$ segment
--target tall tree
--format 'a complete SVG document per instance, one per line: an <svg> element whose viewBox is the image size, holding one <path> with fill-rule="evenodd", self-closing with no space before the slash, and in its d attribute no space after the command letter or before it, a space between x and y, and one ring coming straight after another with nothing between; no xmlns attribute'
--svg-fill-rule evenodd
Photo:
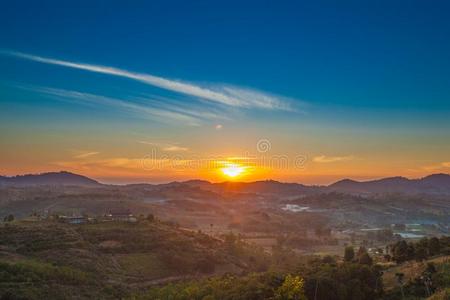
<svg viewBox="0 0 450 300"><path fill-rule="evenodd" d="M354 249L352 246L348 246L345 248L344 257L344 261L349 262L353 260L355 256Z"/></svg>

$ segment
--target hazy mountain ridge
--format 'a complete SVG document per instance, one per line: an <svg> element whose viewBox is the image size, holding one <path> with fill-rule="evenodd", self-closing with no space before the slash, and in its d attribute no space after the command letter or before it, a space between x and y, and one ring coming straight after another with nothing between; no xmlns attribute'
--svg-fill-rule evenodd
<svg viewBox="0 0 450 300"><path fill-rule="evenodd" d="M353 193L384 193L388 192L411 193L442 193L446 194L450 193L450 175L446 174L434 174L418 179L410 179L403 177L393 177L361 182L348 179L342 180L328 186L328 188L334 191Z"/></svg>
<svg viewBox="0 0 450 300"><path fill-rule="evenodd" d="M177 181L164 184L152 184L146 183L125 185L126 188L133 188L164 189L199 188L208 191L218 193L259 193L264 194L293 195L317 192L335 191L349 193L390 193L394 192L403 193L435 193L450 194L450 174L434 174L418 179L410 179L398 176L366 181L358 181L350 179L343 179L327 186L321 186L305 185L298 183L287 183L271 180L248 182L228 182L213 183L203 180L191 180L179 182ZM56 186L60 185L89 186L103 185L95 180L85 176L64 171L38 174L33 174L21 175L10 177L0 176L0 185L6 186L15 185L25 186L30 185L51 185Z"/></svg>
<svg viewBox="0 0 450 300"><path fill-rule="evenodd" d="M250 193L248 194L256 193L286 195L295 195L314 192L320 189L315 186L308 186L297 183L285 183L272 180L249 182L231 182L211 183L207 181L195 180L185 181L179 184L193 186L218 193Z"/></svg>
<svg viewBox="0 0 450 300"><path fill-rule="evenodd" d="M100 185L100 183L88 177L64 171L58 172L52 172L37 174L33 174L19 175L10 177L0 176L0 185L62 185L89 186Z"/></svg>
<svg viewBox="0 0 450 300"><path fill-rule="evenodd" d="M436 224L443 223L444 228L448 222L450 192L446 192L448 175L433 175L415 181L404 178L390 178L366 182L345 180L330 186L305 186L300 184L271 181L262 181L245 183L237 182L212 183L205 181L174 182L163 184L147 184L115 185L100 184L94 185L72 185L62 184L0 185L0 218L13 214L17 219L25 218L34 212L41 215L56 214L101 216L116 208L127 208L136 215L152 213L163 220L174 222L194 230L223 230L239 227L243 232L280 230L291 231L295 228L294 223L300 223L299 228L318 220L322 222L352 228L356 226L369 226L377 227L398 222ZM412 189L410 184L415 184L424 189ZM349 192L335 191L336 186ZM303 209L301 214L291 209ZM406 191L401 193L392 191Z"/></svg>
<svg viewBox="0 0 450 300"><path fill-rule="evenodd" d="M191 180L183 182L176 182L167 184L167 186L178 185L176 186L185 185L215 192L255 193L285 195L285 196L311 193L318 192L330 192L334 191L348 193L364 194L381 193L406 193L410 194L423 193L450 194L450 174L433 174L422 178L416 179L409 179L405 177L398 176L366 181L358 181L350 179L343 179L327 186L304 185L299 183L287 183L271 180L248 182L229 182L213 183L202 180Z"/></svg>

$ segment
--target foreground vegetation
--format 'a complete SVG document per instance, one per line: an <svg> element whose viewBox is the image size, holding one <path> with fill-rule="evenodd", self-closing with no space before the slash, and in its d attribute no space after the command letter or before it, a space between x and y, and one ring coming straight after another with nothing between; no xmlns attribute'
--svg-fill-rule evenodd
<svg viewBox="0 0 450 300"><path fill-rule="evenodd" d="M48 221L32 222L10 222L0 226L0 295L14 295L19 298L34 299L55 298L121 298L133 291L143 289L150 285L187 278L196 278L212 274L235 273L258 271L259 259L264 259L264 255L254 255L259 250L241 246L240 251L235 251L224 242L201 233L179 229L173 225L158 221L142 220L137 224L109 222L95 224L71 225Z"/></svg>
<svg viewBox="0 0 450 300"><path fill-rule="evenodd" d="M447 252L449 239L444 237L439 239L425 239L415 243L407 243L407 253L422 253L422 247L426 249L420 271L413 276L399 275L407 272L406 264L418 260L417 255L403 257L401 241L391 246L392 257L398 264L393 266L376 263L363 246L356 250L351 247L342 250L343 257L308 257L299 255L283 243L274 246L270 253L260 248L246 244L240 237L233 234L226 234L217 239L199 232L179 228L175 225L148 218L142 218L136 223L108 222L79 225L72 225L50 221L27 222L21 221L11 221L0 226L0 299L209 299L314 299L318 300L335 299L403 299L423 299L428 296L445 297L446 288L450 287L450 264L441 257ZM395 279L391 285L385 288L386 277L395 270Z"/></svg>
<svg viewBox="0 0 450 300"><path fill-rule="evenodd" d="M333 262L321 262L303 267L294 274L284 274L269 272L239 276L232 276L216 277L203 280L179 283L153 288L143 294L136 296L137 299L253 299L320 299L376 299L382 295L381 273L377 267L367 266L354 263L337 264Z"/></svg>

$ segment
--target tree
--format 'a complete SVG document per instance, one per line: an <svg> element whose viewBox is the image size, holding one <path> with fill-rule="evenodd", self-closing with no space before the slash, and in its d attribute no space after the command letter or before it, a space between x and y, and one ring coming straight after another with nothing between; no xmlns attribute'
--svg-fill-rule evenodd
<svg viewBox="0 0 450 300"><path fill-rule="evenodd" d="M372 265L373 261L369 254L367 252L360 254L358 258L358 262L361 264L368 265Z"/></svg>
<svg viewBox="0 0 450 300"><path fill-rule="evenodd" d="M367 248L366 250L365 246L360 246L357 253L358 258L365 253L367 253Z"/></svg>
<svg viewBox="0 0 450 300"><path fill-rule="evenodd" d="M414 243L410 242L409 244L408 242L407 253L407 260L411 260L414 259L415 255L415 251L416 251Z"/></svg>
<svg viewBox="0 0 450 300"><path fill-rule="evenodd" d="M369 255L365 247L361 246L358 251L357 257L358 261L358 263L368 265L372 265L372 259Z"/></svg>
<svg viewBox="0 0 450 300"><path fill-rule="evenodd" d="M400 263L408 260L408 245L406 241L402 240L393 245L392 250L392 257L395 262Z"/></svg>
<svg viewBox="0 0 450 300"><path fill-rule="evenodd" d="M436 255L440 253L440 242L438 238L437 237L433 237L429 239L428 244L428 251L430 256L432 256Z"/></svg>
<svg viewBox="0 0 450 300"><path fill-rule="evenodd" d="M352 246L349 246L345 248L344 257L344 261L349 262L353 260L355 256L354 249Z"/></svg>
<svg viewBox="0 0 450 300"><path fill-rule="evenodd" d="M305 281L305 293L308 299L313 300L327 300L368 299L379 299L382 291L382 282L381 277L382 273L379 266L371 266L348 262L346 263L333 265L317 264L310 272Z"/></svg>
<svg viewBox="0 0 450 300"><path fill-rule="evenodd" d="M298 276L287 275L283 283L276 291L275 295L275 299L282 300L305 300L307 299L304 292L304 279Z"/></svg>
<svg viewBox="0 0 450 300"><path fill-rule="evenodd" d="M14 221L15 218L14 215L10 214L9 215L4 217L4 222L10 222Z"/></svg>
<svg viewBox="0 0 450 300"><path fill-rule="evenodd" d="M425 260L427 257L427 250L426 248L419 245L416 245L415 256L416 261L420 262L421 261Z"/></svg>

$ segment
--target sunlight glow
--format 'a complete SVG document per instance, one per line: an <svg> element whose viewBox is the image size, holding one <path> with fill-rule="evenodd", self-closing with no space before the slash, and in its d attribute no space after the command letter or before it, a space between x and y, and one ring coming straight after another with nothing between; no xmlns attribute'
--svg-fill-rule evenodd
<svg viewBox="0 0 450 300"><path fill-rule="evenodd" d="M244 172L245 168L245 167L239 165L234 163L228 163L225 167L221 168L222 173L229 177L233 178L238 176L242 174Z"/></svg>

